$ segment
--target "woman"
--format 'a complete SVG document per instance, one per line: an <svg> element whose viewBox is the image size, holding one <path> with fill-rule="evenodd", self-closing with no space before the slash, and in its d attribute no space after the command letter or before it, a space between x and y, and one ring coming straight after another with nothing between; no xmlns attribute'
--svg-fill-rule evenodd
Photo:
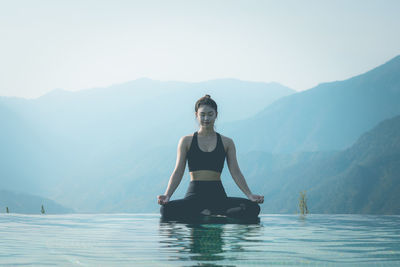
<svg viewBox="0 0 400 267"><path fill-rule="evenodd" d="M263 203L264 197L260 195L255 195L250 191L237 163L235 146L233 140L214 131L214 123L218 115L216 103L208 94L196 101L195 108L195 115L200 125L200 129L192 135L188 135L181 138L178 145L177 158L175 169L170 178L165 194L158 196L158 204L162 205L160 211L164 219L192 219L207 215L224 215L230 217L244 219L257 218L260 211L260 206L256 203ZM226 157L228 168L235 182L247 197L248 199L236 197L227 197L220 178L224 164L225 158ZM170 198L181 181L186 167L186 161L187 159L191 180L190 185L184 198L170 201Z"/></svg>

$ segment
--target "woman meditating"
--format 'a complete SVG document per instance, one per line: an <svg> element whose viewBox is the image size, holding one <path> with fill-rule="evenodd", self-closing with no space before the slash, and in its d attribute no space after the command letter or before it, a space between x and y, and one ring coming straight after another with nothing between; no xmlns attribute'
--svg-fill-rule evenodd
<svg viewBox="0 0 400 267"><path fill-rule="evenodd" d="M200 218L209 215L222 215L233 218L244 219L253 219L257 218L260 211L260 206L256 203L263 203L264 196L252 194L240 170L236 157L236 151L234 143L232 139L215 132L214 127L214 123L218 115L216 103L208 94L196 101L195 108L195 114L201 128L193 134L181 137L178 146L176 166L170 178L165 194L157 196L158 202L161 206L160 211L163 219L172 220L180 220ZM235 182L247 197L248 199L236 197L228 197L225 191L220 178L224 165L225 157L226 157L228 168ZM189 187L184 198L170 201L170 198L181 181L186 167L186 161L187 159L191 179Z"/></svg>

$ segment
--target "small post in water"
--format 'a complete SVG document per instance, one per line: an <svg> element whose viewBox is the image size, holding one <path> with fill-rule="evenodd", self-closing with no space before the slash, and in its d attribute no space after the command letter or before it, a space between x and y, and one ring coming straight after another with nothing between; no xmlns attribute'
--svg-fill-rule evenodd
<svg viewBox="0 0 400 267"><path fill-rule="evenodd" d="M309 213L307 205L306 191L302 191L304 192L300 192L299 201L299 206L301 215L303 215L303 216Z"/></svg>
<svg viewBox="0 0 400 267"><path fill-rule="evenodd" d="M44 206L42 204L41 206L41 213L44 214L45 214Z"/></svg>

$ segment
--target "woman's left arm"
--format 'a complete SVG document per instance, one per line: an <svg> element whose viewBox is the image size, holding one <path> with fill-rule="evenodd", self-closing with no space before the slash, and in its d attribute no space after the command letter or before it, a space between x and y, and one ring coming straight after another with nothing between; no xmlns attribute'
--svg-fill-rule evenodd
<svg viewBox="0 0 400 267"><path fill-rule="evenodd" d="M228 167L233 179L238 186L247 197L249 199L255 202L259 203L263 203L264 199L264 196L252 194L240 169L237 161L236 154L236 150L235 145L232 139L228 138L227 138L229 141L227 145L226 158L227 156L227 163Z"/></svg>

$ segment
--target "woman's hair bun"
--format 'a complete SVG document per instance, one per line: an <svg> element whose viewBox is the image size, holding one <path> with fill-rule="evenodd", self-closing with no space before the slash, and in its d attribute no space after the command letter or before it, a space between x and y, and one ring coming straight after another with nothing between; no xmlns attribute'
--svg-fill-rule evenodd
<svg viewBox="0 0 400 267"><path fill-rule="evenodd" d="M208 105L215 109L216 113L217 111L217 105L215 101L213 100L209 94L206 94L198 100L195 105L195 111L197 112L200 105Z"/></svg>

